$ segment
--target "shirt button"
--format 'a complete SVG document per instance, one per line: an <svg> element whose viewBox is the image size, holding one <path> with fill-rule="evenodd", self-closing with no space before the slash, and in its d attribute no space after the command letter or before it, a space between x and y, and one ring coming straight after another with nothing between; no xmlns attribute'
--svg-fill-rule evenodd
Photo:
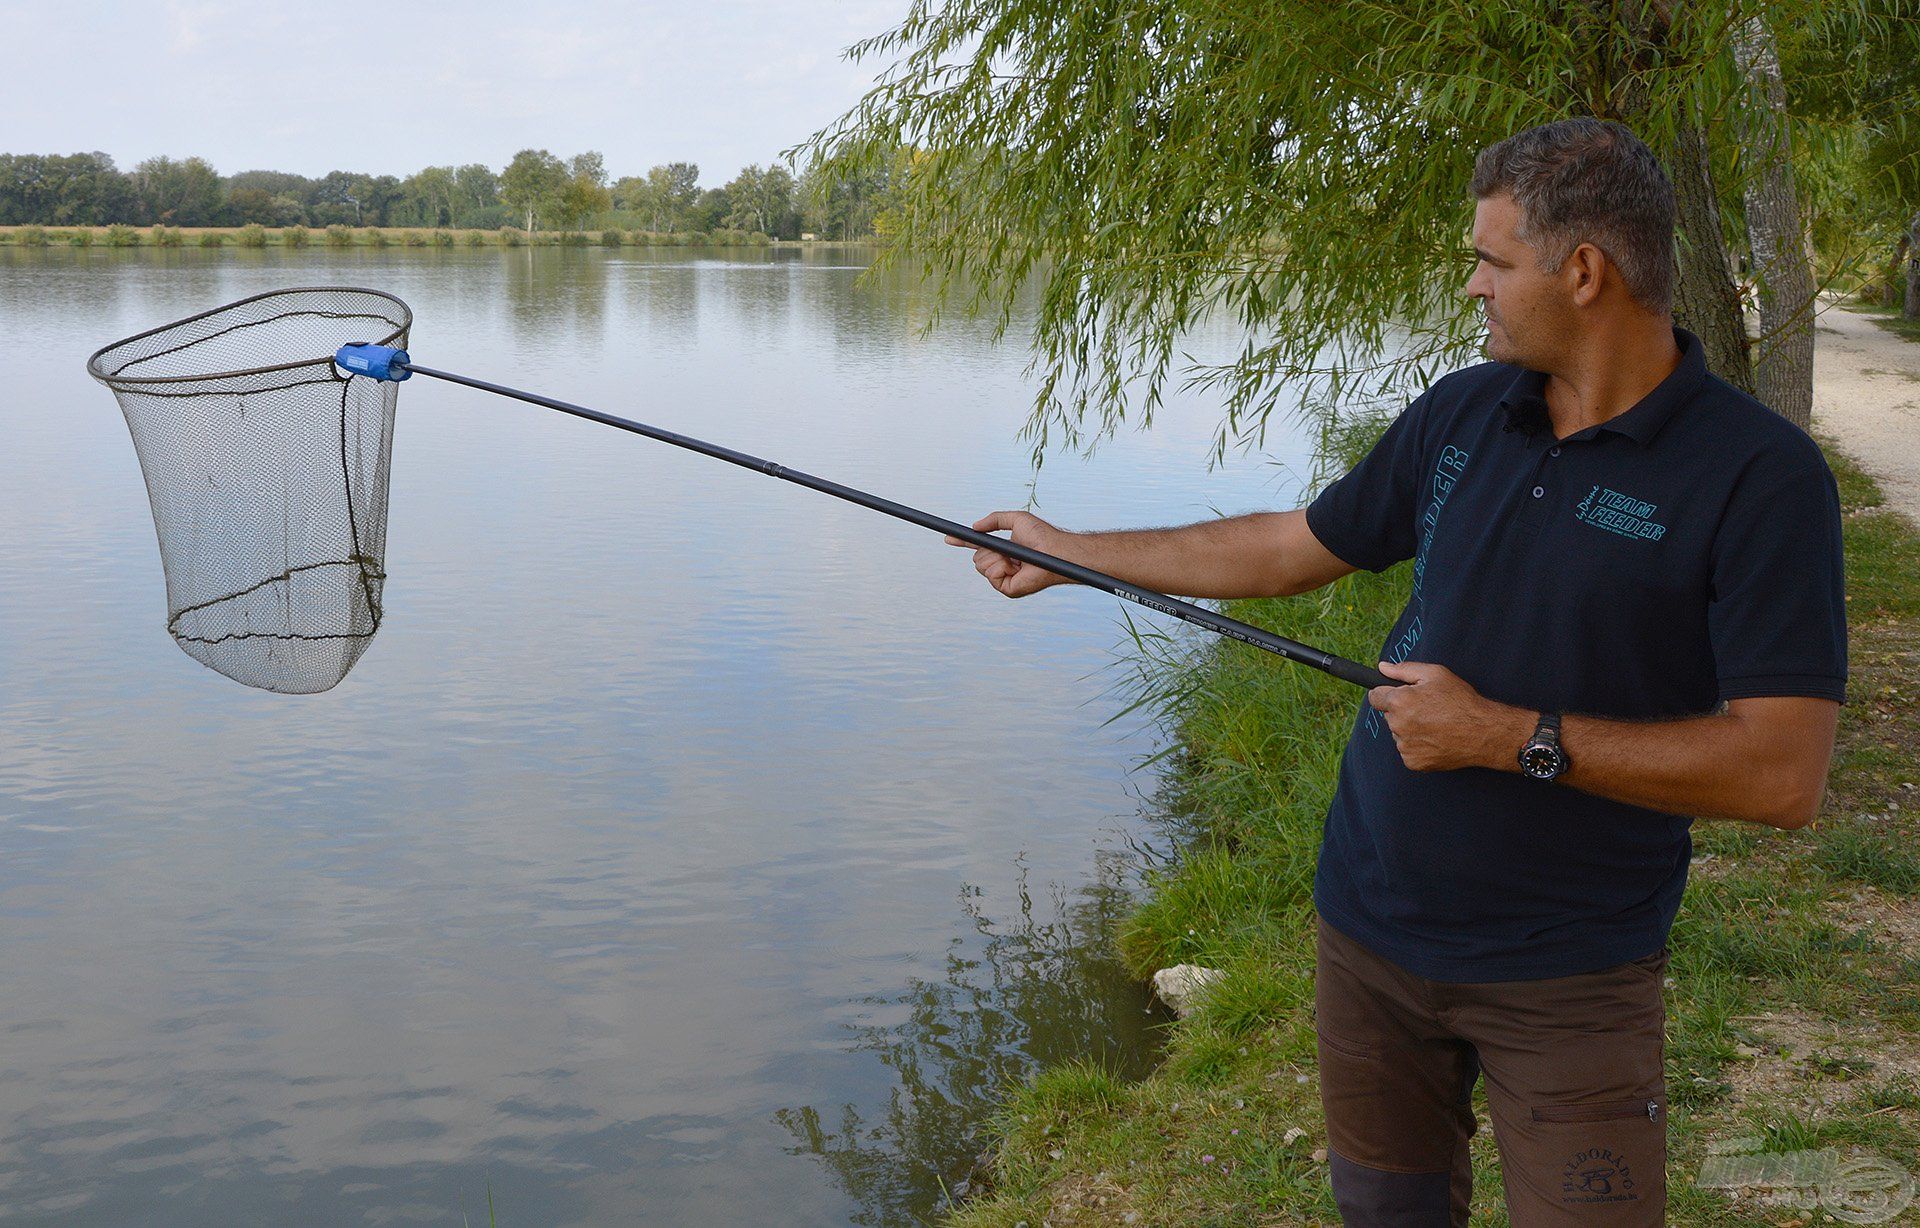
<svg viewBox="0 0 1920 1228"><path fill-rule="evenodd" d="M1540 498L1544 496L1545 490L1543 486L1535 486L1532 491L1533 498Z"/></svg>
<svg viewBox="0 0 1920 1228"><path fill-rule="evenodd" d="M1552 457L1558 457L1561 453L1561 447L1555 446L1550 449L1549 454Z"/></svg>

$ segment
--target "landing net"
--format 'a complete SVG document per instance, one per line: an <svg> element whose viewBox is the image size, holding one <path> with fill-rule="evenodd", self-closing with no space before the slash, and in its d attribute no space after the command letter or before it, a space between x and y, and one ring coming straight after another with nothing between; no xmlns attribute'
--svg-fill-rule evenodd
<svg viewBox="0 0 1920 1228"><path fill-rule="evenodd" d="M377 291L349 288L301 288L259 295L110 344L90 357L87 370L114 392L131 432L150 498L166 582L169 632L184 652L212 669L250 686L285 693L323 692L343 679L380 626L390 458L398 385L338 369L333 356L344 343L365 342L405 347L412 314L401 300Z"/></svg>

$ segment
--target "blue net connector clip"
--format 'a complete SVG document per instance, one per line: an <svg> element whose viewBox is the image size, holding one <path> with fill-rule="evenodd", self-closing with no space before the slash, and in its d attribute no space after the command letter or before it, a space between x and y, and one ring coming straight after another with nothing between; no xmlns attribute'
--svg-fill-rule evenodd
<svg viewBox="0 0 1920 1228"><path fill-rule="evenodd" d="M335 356L335 365L352 374L367 376L378 380L398 382L410 378L411 372L406 365L410 361L408 353L400 348L367 343L350 343L340 347Z"/></svg>

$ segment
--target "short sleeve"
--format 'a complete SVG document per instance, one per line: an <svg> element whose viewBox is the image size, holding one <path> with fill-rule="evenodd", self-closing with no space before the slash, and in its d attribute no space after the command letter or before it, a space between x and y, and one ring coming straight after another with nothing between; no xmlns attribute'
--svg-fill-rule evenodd
<svg viewBox="0 0 1920 1228"><path fill-rule="evenodd" d="M1306 521L1315 538L1329 551L1352 566L1377 572L1414 556L1422 467L1421 424L1432 395L1430 389L1396 417L1365 457L1346 474L1325 488L1306 508Z"/></svg>
<svg viewBox="0 0 1920 1228"><path fill-rule="evenodd" d="M1823 457L1782 481L1736 490L1715 536L1707 623L1721 700L1762 696L1812 696L1844 702L1847 671L1847 636L1841 519L1837 485Z"/></svg>

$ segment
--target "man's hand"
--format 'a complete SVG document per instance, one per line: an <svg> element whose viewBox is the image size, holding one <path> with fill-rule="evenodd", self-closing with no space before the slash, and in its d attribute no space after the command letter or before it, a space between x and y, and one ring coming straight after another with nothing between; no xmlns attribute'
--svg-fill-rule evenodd
<svg viewBox="0 0 1920 1228"><path fill-rule="evenodd" d="M1516 767L1518 751L1531 733L1538 717L1521 709L1489 700L1445 666L1428 663L1382 663L1378 667L1382 674L1409 684L1369 688L1367 701L1384 715L1404 764L1412 771L1440 771L1475 766L1501 768L1512 758Z"/></svg>
<svg viewBox="0 0 1920 1228"><path fill-rule="evenodd" d="M1067 581L1064 577L985 548L977 548L973 557L975 568L1004 596L1018 598ZM1013 543L1061 557L1057 544L1061 538L1072 536L1029 513L1020 511L997 511L977 520L971 527L980 532L1008 531ZM966 547L972 544L948 535L944 540L950 545Z"/></svg>

